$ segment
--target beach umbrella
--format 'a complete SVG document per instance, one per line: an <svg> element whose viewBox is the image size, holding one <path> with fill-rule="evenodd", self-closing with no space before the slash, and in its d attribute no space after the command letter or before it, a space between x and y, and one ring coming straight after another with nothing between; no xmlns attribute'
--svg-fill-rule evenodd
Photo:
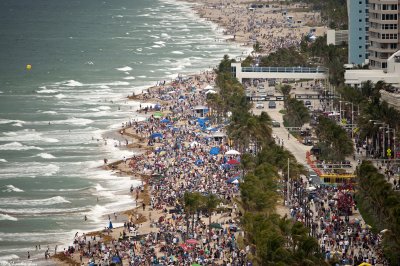
<svg viewBox="0 0 400 266"><path fill-rule="evenodd" d="M216 94L217 92L213 90L209 90L204 94Z"/></svg>
<svg viewBox="0 0 400 266"><path fill-rule="evenodd" d="M239 180L237 179L234 180L230 183L234 184L238 184L239 182Z"/></svg>
<svg viewBox="0 0 400 266"><path fill-rule="evenodd" d="M210 85L208 85L204 88L202 89L204 90L211 90L214 88Z"/></svg>
<svg viewBox="0 0 400 266"><path fill-rule="evenodd" d="M212 155L216 155L219 154L220 150L220 148L218 147L213 147L211 148L209 153Z"/></svg>
<svg viewBox="0 0 400 266"><path fill-rule="evenodd" d="M198 142L194 141L190 143L190 147L192 147L199 144Z"/></svg>
<svg viewBox="0 0 400 266"><path fill-rule="evenodd" d="M160 133L153 133L153 135L152 133L150 137L153 139L156 138L161 138L164 136Z"/></svg>
<svg viewBox="0 0 400 266"><path fill-rule="evenodd" d="M305 189L308 191L313 191L317 189L313 186L310 186Z"/></svg>
<svg viewBox="0 0 400 266"><path fill-rule="evenodd" d="M163 119L159 122L164 123L168 123L171 122L167 119Z"/></svg>
<svg viewBox="0 0 400 266"><path fill-rule="evenodd" d="M189 244L193 244L194 245L198 243L198 241L194 239L189 239L185 241L187 242L185 243Z"/></svg>
<svg viewBox="0 0 400 266"><path fill-rule="evenodd" d="M220 223L211 223L210 226L210 228L220 229L224 229L223 228Z"/></svg>
<svg viewBox="0 0 400 266"><path fill-rule="evenodd" d="M235 165L240 164L237 160L233 159L230 160L226 163L230 165Z"/></svg>
<svg viewBox="0 0 400 266"><path fill-rule="evenodd" d="M195 164L199 166L199 165L203 164L203 161L199 159L195 161Z"/></svg>
<svg viewBox="0 0 400 266"><path fill-rule="evenodd" d="M199 264L195 263L190 266L202 266Z"/></svg>
<svg viewBox="0 0 400 266"><path fill-rule="evenodd" d="M240 155L241 153L235 150L230 150L225 153L227 155Z"/></svg>
<svg viewBox="0 0 400 266"><path fill-rule="evenodd" d="M109 221L109 227L108 225L109 229L113 229L113 225L111 221Z"/></svg>
<svg viewBox="0 0 400 266"><path fill-rule="evenodd" d="M359 266L373 266L371 264L364 262L358 265Z"/></svg>
<svg viewBox="0 0 400 266"><path fill-rule="evenodd" d="M236 176L236 177L231 178L226 181L228 183L232 183L236 180L240 179L240 176Z"/></svg>

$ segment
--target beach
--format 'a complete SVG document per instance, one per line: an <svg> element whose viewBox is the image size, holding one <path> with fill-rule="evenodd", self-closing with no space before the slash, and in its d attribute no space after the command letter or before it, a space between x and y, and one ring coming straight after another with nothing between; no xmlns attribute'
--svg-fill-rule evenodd
<svg viewBox="0 0 400 266"><path fill-rule="evenodd" d="M121 213L111 213L109 219L111 223L124 223L123 227L115 228L111 225L100 232L93 232L75 236L74 244L65 252L73 261L87 263L90 258L99 261L106 261L117 254L126 263L149 263L155 259L165 262L171 260L169 253L173 254L173 261L181 263L189 261L203 263L207 261L219 263L230 260L244 259L243 252L229 242L239 237L237 218L239 211L232 199L238 195L238 187L235 181L239 179L239 170L236 165L240 157L237 153L228 156L230 147L215 133L225 134L222 125L211 123L207 117L196 111L198 106L204 106L206 95L210 93L215 74L207 71L201 74L178 79L172 83L149 88L146 94L139 96L154 99L169 99L168 104L143 107L139 112L143 112L150 117L145 121L126 121L118 132L126 138L133 139L132 143L140 143L143 154L104 166L115 171L141 178L142 183L139 187L130 189L136 203L137 208ZM185 230L184 214L177 210L182 209L182 198L185 192L194 192L217 194L221 201L219 206L211 216L211 221L219 226L209 231L207 213L202 213L202 217L191 222L195 229L190 233ZM93 250L93 246L102 246L103 253ZM67 259L60 253L56 258ZM129 247L135 246L133 254ZM189 257L183 255L190 250ZM226 167L233 168L228 173ZM167 234L171 234L171 239L167 239Z"/></svg>
<svg viewBox="0 0 400 266"><path fill-rule="evenodd" d="M169 83L159 81L157 85L128 96L131 101L141 102L137 113L146 119L139 121L134 118L122 123L122 127L111 134L124 148L133 149L137 155L133 157L125 156L120 160L109 162L105 160L103 168L118 174L128 175L141 181L139 186L129 188L136 207L122 212L109 212L108 219L113 225L98 231L75 235L73 244L53 258L59 264L82 263L86 264L93 259L97 262L108 261L117 256L127 263L134 265L155 260L198 263L214 262L219 264L244 261L248 247L238 248L234 243L243 236L243 232L236 230L240 212L232 199L238 195L237 179L240 175L238 171L227 172L220 167L230 160L240 160L240 155L224 155L231 148L219 137L213 138L213 136L225 135L223 125L207 122L206 128L203 120L198 120L201 112L196 112L196 107L206 108L206 95L217 89L214 83L215 76L212 71L202 71L202 73L178 78ZM283 47L297 46L302 38L313 28L321 35L324 31L324 27L318 25L318 14L298 11L293 13L295 21L304 21L294 27L287 24L287 16L282 14L282 8L276 7L266 8L262 10L248 10L246 1L235 1L229 4L215 1L206 1L202 4L193 7L198 15L219 25L225 34L231 36L228 40L250 47L257 42L261 44L263 53L267 54ZM211 220L219 227L210 229L204 212L198 220L189 222L193 229L190 235L185 229L184 214L176 212L183 207L178 200L182 198L185 191L198 191L202 193L214 193L222 199L219 210L212 213ZM278 205L278 213L284 215L290 213L282 204ZM211 148L218 148L218 154L210 154ZM300 8L292 5L289 10ZM191 245L187 240L193 240Z"/></svg>
<svg viewBox="0 0 400 266"><path fill-rule="evenodd" d="M303 38L309 34L317 36L323 36L326 32L326 27L321 21L320 14L310 9L307 5L296 3L288 5L262 3L257 4L244 0L225 1L219 0L205 0L200 3L196 2L194 9L199 16L215 23L222 28L225 35L230 36L229 40L251 47L257 43L259 44L260 50L255 52L262 54L270 54L280 48L288 48L293 46L297 47Z"/></svg>
<svg viewBox="0 0 400 266"><path fill-rule="evenodd" d="M241 153L229 146L224 123L211 120L209 114L214 111L207 105L207 95L219 92L215 82L215 73L209 69L197 74L179 75L170 82L160 81L155 85L128 96L128 100L140 102L137 112L143 119L132 118L123 122L120 128L112 133L122 146L135 151L135 156L125 156L120 160L109 162L105 159L102 168L117 174L127 175L141 182L136 186L126 187L135 203L133 208L120 212L109 211L107 225L100 231L76 234L68 248L51 258L61 265L88 265L96 263L107 265L111 262L121 262L125 265L150 265L154 264L191 265L243 265L250 261L247 256L252 248L243 242L244 234L240 227L239 220L243 212L235 201L239 194L239 185L244 177L240 167ZM249 47L259 42L262 54L268 54L280 48L298 46L302 38L311 32L319 36L323 35L326 29L320 22L319 14L311 12L307 6L294 5L288 6L249 7L249 2L238 0L229 2L209 0L193 7L198 15L219 25L230 40ZM341 254L343 261L355 258L361 261L374 261L377 257L371 250L379 244L379 240L360 219L359 215L354 217L352 208L344 214L339 211L337 205L329 199L344 192L335 188L317 188L314 198L307 200L297 194L308 188L308 180L299 179L292 186L293 197L288 201L277 203L276 210L278 214L306 224L310 227L310 234L316 237L327 260L336 254ZM192 213L188 207L190 200L187 193L195 193L205 198L215 195L218 199L217 206ZM290 145L289 133L277 131L276 144L283 146L287 133L288 139L286 145Z"/></svg>
<svg viewBox="0 0 400 266"><path fill-rule="evenodd" d="M173 1L125 1L101 4L97 1L91 0L85 2L60 0L51 4L23 1L17 4L11 0L5 0L0 11L3 23L1 27L5 36L0 46L9 53L3 53L0 75L0 199L0 263L28 262L45 264L44 253L48 245L52 255L56 245L58 253L71 243L76 232L87 232L103 229L108 223L107 214L120 213L136 206L129 188L141 185L140 177L105 170L103 160L107 158L108 164L134 156L141 146L147 147L147 142L136 144L129 141L127 150L125 140L118 132L122 124L130 120L145 120L150 115L135 112L139 107L157 103L150 99L141 101L127 100L128 95L138 95L144 90L155 85L159 81L171 81L180 74L186 76L191 73L199 73L216 65L225 53L234 57L247 49L234 44L223 42L224 36L214 29L213 24L193 14L187 4ZM84 220L85 215L91 219Z"/></svg>

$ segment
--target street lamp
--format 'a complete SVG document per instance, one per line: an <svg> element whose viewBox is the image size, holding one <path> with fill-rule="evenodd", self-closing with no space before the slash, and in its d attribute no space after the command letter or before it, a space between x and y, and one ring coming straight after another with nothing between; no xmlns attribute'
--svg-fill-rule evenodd
<svg viewBox="0 0 400 266"><path fill-rule="evenodd" d="M385 140L385 132L387 131L383 131L382 136L382 157L384 160L385 156L385 147L386 149ZM378 128L381 129L385 129L389 128L389 125L388 125L384 123L383 124L384 126Z"/></svg>
<svg viewBox="0 0 400 266"><path fill-rule="evenodd" d="M375 149L378 149L378 154L380 149L379 140L379 129L376 133ZM387 124L379 120L369 120L369 122L373 122L374 125L385 125ZM383 148L383 155L384 153L384 146ZM383 136L383 140L384 142L384 138ZM378 148L379 146L379 150Z"/></svg>
<svg viewBox="0 0 400 266"><path fill-rule="evenodd" d="M396 130L393 128L389 128L389 126L386 132L388 135L388 147L391 148L391 142L390 133L392 130L393 134L393 147L392 151L394 155L392 156L395 158L396 142L395 143L396 139Z"/></svg>
<svg viewBox="0 0 400 266"><path fill-rule="evenodd" d="M351 104L351 136L353 139L354 135L354 104L351 102L346 102L346 105Z"/></svg>

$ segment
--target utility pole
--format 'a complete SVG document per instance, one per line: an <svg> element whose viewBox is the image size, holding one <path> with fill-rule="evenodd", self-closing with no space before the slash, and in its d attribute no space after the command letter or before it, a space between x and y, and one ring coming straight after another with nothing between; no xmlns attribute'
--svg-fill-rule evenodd
<svg viewBox="0 0 400 266"><path fill-rule="evenodd" d="M289 194L290 190L290 167L289 169L290 165L290 160L288 157L288 166L287 181L287 201L289 205L290 197L290 192Z"/></svg>

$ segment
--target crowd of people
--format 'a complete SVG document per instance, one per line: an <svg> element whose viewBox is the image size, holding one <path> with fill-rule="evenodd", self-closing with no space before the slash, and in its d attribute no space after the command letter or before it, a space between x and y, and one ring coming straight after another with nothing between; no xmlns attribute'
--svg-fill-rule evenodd
<svg viewBox="0 0 400 266"><path fill-rule="evenodd" d="M191 265L195 263L202 265L251 265L246 256L246 249L239 249L236 240L238 235L242 233L237 224L237 216L241 214L232 200L240 192L236 181L240 175L238 167L240 159L240 154L224 154L231 149L223 139L223 125L213 123L204 116L206 95L205 85L213 79L213 73L206 72L188 79L177 79L174 83L150 88L145 97L158 100L164 95L170 95L171 99L166 103L150 107L141 107L148 112L148 118L144 121L128 121L123 124L123 134L134 136L138 139L145 139L147 146L143 154L122 160L121 164L135 176L149 176L141 189L129 188L141 209L137 209L148 221L137 223L138 215L129 217L117 239L111 239L113 229L108 228L99 235L76 235L73 247L66 252L79 254L80 261L105 265L113 261L125 261L132 265ZM198 192L204 195L215 194L219 199L219 212L214 211L211 216L214 226L210 228L208 214L204 211L192 216L185 213L183 200L185 192ZM144 193L144 186L148 187L150 196L149 205L139 203L140 194ZM200 113L197 106L204 106Z"/></svg>
<svg viewBox="0 0 400 266"><path fill-rule="evenodd" d="M321 19L319 13L305 12L297 12L291 15L284 9L271 6L252 9L248 7L248 3L238 3L229 3L225 2L217 3L206 3L202 6L198 7L198 11L201 16L208 18L222 26L226 34L234 36L235 41L241 42L247 45L252 45L258 42L262 50L263 54L268 54L274 52L280 48L298 47L303 37L309 33L309 28L303 25L318 25ZM211 10L210 5L213 7Z"/></svg>
<svg viewBox="0 0 400 266"><path fill-rule="evenodd" d="M313 186L309 184L313 181L303 179L292 183L289 189L289 200L285 201L290 209L290 214L293 219L300 221L310 228L310 233L317 238L321 251L327 261L331 259L335 259L340 262L340 265L358 265L364 262L373 265L388 265L383 256L381 248L381 235L372 232L370 226L363 221L361 217L356 211L356 207L354 199L354 191L352 185L332 186Z"/></svg>

